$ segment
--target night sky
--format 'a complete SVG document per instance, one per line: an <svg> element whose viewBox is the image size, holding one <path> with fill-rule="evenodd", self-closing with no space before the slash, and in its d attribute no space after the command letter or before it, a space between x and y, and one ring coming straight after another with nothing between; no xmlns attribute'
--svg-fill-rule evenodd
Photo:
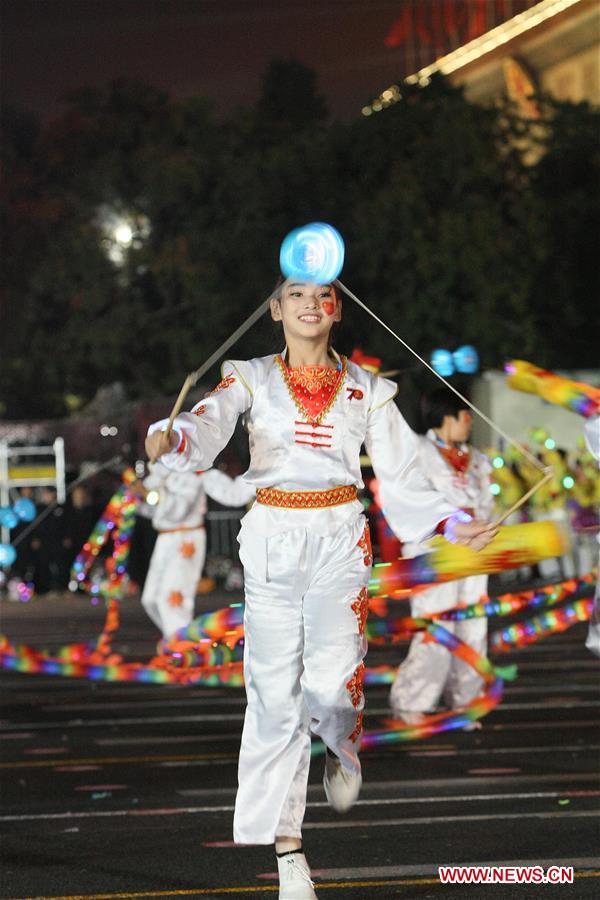
<svg viewBox="0 0 600 900"><path fill-rule="evenodd" d="M385 36L401 12L404 0L215 0L0 0L2 15L2 99L29 108L48 118L61 111L60 97L83 85L100 85L121 76L142 81L169 91L173 96L206 95L224 112L256 101L262 73L271 58L297 58L317 71L319 88L335 118L359 116L362 105L403 75L404 60L398 50L385 47Z"/></svg>

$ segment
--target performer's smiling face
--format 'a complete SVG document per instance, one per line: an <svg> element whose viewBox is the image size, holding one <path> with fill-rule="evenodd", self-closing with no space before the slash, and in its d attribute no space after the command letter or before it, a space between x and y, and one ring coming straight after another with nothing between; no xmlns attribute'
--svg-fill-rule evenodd
<svg viewBox="0 0 600 900"><path fill-rule="evenodd" d="M333 285L317 285L313 283L287 280L281 288L280 297L271 301L271 311L273 320L282 322L285 335L300 338L318 338L328 335L333 323L341 320L341 302Z"/></svg>

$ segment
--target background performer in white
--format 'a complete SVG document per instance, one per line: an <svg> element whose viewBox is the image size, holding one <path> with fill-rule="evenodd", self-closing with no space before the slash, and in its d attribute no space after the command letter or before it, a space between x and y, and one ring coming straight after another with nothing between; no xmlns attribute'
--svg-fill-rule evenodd
<svg viewBox="0 0 600 900"><path fill-rule="evenodd" d="M491 465L486 455L468 444L472 426L472 415L459 398L447 389L440 389L433 392L426 400L427 435L417 437L418 454L422 470L430 486L444 496L448 502L477 518L488 519L493 511L493 497L490 490ZM450 709L464 706L478 695L482 686L482 680L475 670L439 644L418 632L412 639L408 655L399 669L390 694L391 705L414 724L422 714L434 711L442 695ZM411 615L418 617L452 608L460 604L468 605L478 602L487 592L488 575L475 575L432 587L417 593L411 599ZM487 619L482 617L456 622L443 622L443 626L482 655L486 654L487 636ZM404 546L403 555L409 557L427 552L427 544L409 543Z"/></svg>
<svg viewBox="0 0 600 900"><path fill-rule="evenodd" d="M254 498L255 489L240 477L233 479L220 470L173 472L159 462L150 466L150 472L143 482L143 493L158 492L158 502L152 508L152 524L158 533L142 595L141 602L149 616L167 640L179 629L189 625L193 618L196 589L204 565L206 552L206 533L204 523L207 506L207 495L223 505L234 507L244 506Z"/></svg>
<svg viewBox="0 0 600 900"><path fill-rule="evenodd" d="M600 657L600 557L598 563L599 571L598 571L593 611L590 620L589 628L586 642L586 646L595 656ZM587 446L591 454L598 460L600 460L600 415L595 415L586 420L584 430L584 434ZM598 533L595 538L600 544L600 533Z"/></svg>

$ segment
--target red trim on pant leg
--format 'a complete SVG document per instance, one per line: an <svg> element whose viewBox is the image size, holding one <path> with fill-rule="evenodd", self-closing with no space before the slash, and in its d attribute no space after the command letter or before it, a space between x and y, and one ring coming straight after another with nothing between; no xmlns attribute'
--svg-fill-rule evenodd
<svg viewBox="0 0 600 900"><path fill-rule="evenodd" d="M362 535L356 545L363 551L363 560L366 567L371 566L373 562L373 556L369 525L367 522Z"/></svg>
<svg viewBox="0 0 600 900"><path fill-rule="evenodd" d="M346 687L350 694L352 705L356 708L358 707L363 696L363 684L365 672L365 664L361 661L357 667L351 679L347 682Z"/></svg>
<svg viewBox="0 0 600 900"><path fill-rule="evenodd" d="M360 635L364 635L369 608L369 601L366 587L361 589L361 590L357 598L351 605L352 610L356 616L358 623L358 630Z"/></svg>
<svg viewBox="0 0 600 900"><path fill-rule="evenodd" d="M357 714L355 727L352 733L348 736L348 740L354 743L357 739L361 735L363 727L363 713L362 711Z"/></svg>

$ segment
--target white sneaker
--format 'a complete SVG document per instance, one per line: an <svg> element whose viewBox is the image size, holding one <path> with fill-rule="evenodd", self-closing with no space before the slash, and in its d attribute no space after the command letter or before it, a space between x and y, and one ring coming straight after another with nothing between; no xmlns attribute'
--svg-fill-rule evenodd
<svg viewBox="0 0 600 900"><path fill-rule="evenodd" d="M342 813L347 812L355 803L359 795L362 783L362 776L360 772L354 773L344 768L339 759L330 753L326 753L326 761L323 782L325 793L330 806L337 812Z"/></svg>
<svg viewBox="0 0 600 900"><path fill-rule="evenodd" d="M281 857L277 857L279 876L279 900L318 900L310 874L310 870L304 853L289 853Z"/></svg>

